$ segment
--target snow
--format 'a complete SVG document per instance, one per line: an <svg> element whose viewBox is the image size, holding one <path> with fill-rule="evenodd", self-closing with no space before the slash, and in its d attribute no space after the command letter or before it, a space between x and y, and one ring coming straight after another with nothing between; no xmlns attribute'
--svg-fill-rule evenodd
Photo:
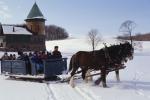
<svg viewBox="0 0 150 100"><path fill-rule="evenodd" d="M24 100L46 100L47 94L45 92L45 87L46 89L45 85L39 83L25 82L18 81L18 82L10 80L5 80L4 77L1 77L0 80L0 100L21 100L19 99ZM39 91L40 89L40 93Z"/></svg>
<svg viewBox="0 0 150 100"><path fill-rule="evenodd" d="M45 19L44 16L38 16L36 17L32 17L33 20L35 18L40 19Z"/></svg>
<svg viewBox="0 0 150 100"><path fill-rule="evenodd" d="M150 63L149 58L150 60L150 42L144 42L143 41L142 46L143 49L138 50L138 48L135 52L134 58L132 61L128 61L126 64L126 68L122 70L120 70L120 76L121 82L117 82L115 76L115 72L111 72L107 77L107 82L108 88L102 88L101 84L97 86L92 83L94 82L86 83L81 79L77 80L75 80L75 88L73 88L67 83L57 83L53 82L47 83L40 83L25 81L8 80L6 76L0 75L0 100L53 100L150 100L150 66L149 68ZM91 50L90 46L86 40L86 38L69 38L71 39L55 41L50 41L46 42L47 50L52 51L54 46L57 45L59 46L59 49L62 53L62 55L68 57L68 64L72 54L80 50L84 50L86 51ZM107 45L116 43L116 40L112 39L106 39ZM101 45L96 48L99 49L103 47L103 45ZM94 76L94 81L97 77L99 76L95 77Z"/></svg>
<svg viewBox="0 0 150 100"><path fill-rule="evenodd" d="M32 33L31 33L24 28L20 27L13 26L4 25L3 26L2 25L4 34L21 34L28 35L32 35ZM14 27L14 33L13 31L13 27Z"/></svg>
<svg viewBox="0 0 150 100"><path fill-rule="evenodd" d="M44 16L35 16L37 17L27 18L28 19L45 19Z"/></svg>
<svg viewBox="0 0 150 100"><path fill-rule="evenodd" d="M87 51L92 50L92 48L89 43L88 39L84 37L80 38L71 38L64 40L60 40L48 41L46 42L47 50L48 51L53 51L54 46L57 46L55 45L59 46L59 50L63 53L69 54L73 55L72 54L78 51ZM100 42L100 43L96 48L96 49L100 49L104 47L103 43L106 43L108 45L112 44L116 44L118 41L114 39L108 38L106 38L106 39Z"/></svg>

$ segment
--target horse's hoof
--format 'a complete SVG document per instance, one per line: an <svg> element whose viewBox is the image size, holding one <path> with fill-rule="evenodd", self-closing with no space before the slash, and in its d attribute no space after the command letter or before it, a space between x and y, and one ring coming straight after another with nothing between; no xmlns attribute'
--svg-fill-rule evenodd
<svg viewBox="0 0 150 100"><path fill-rule="evenodd" d="M75 84L71 84L71 87L74 88L75 88Z"/></svg>
<svg viewBox="0 0 150 100"><path fill-rule="evenodd" d="M103 88L110 88L107 86L105 87Z"/></svg>
<svg viewBox="0 0 150 100"><path fill-rule="evenodd" d="M117 79L118 84L120 81L120 79Z"/></svg>
<svg viewBox="0 0 150 100"><path fill-rule="evenodd" d="M100 84L99 80L97 80L93 83L95 83L95 85L99 85Z"/></svg>
<svg viewBox="0 0 150 100"><path fill-rule="evenodd" d="M103 88L110 88L106 85L104 85Z"/></svg>

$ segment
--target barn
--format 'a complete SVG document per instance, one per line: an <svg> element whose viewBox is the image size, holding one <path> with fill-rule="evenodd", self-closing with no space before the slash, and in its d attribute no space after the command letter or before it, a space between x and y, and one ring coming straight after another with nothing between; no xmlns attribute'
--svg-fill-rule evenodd
<svg viewBox="0 0 150 100"><path fill-rule="evenodd" d="M46 49L45 44L45 23L46 19L44 17L37 4L35 2L29 13L26 19L25 20L26 23L22 25L3 24L0 23L0 50L9 51L16 51L20 50L25 51L42 51Z"/></svg>

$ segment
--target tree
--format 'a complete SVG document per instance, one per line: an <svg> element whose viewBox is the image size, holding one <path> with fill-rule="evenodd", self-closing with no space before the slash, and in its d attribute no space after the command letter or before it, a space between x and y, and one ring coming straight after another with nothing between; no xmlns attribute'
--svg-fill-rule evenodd
<svg viewBox="0 0 150 100"><path fill-rule="evenodd" d="M91 29L88 33L89 42L92 47L93 52L102 39L101 38L98 34L98 30L96 29Z"/></svg>
<svg viewBox="0 0 150 100"><path fill-rule="evenodd" d="M48 25L46 26L45 26L46 40L56 40L68 38L69 36L65 29L61 27L54 25Z"/></svg>
<svg viewBox="0 0 150 100"><path fill-rule="evenodd" d="M123 33L125 36L129 36L131 41L131 45L132 43L132 33L136 26L136 23L134 21L128 20L124 22L123 22L120 27L120 32L124 32Z"/></svg>

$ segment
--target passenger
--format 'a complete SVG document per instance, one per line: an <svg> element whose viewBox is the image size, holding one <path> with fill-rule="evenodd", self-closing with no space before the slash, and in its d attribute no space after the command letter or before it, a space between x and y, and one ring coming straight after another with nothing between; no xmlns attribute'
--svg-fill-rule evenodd
<svg viewBox="0 0 150 100"><path fill-rule="evenodd" d="M16 56L17 55L13 54L13 59L11 60L16 60Z"/></svg>
<svg viewBox="0 0 150 100"><path fill-rule="evenodd" d="M41 73L43 72L44 68L43 62L44 58L44 56L42 56L42 52L38 52L38 60L37 64L38 72ZM42 59L42 57L43 57L43 58Z"/></svg>
<svg viewBox="0 0 150 100"><path fill-rule="evenodd" d="M52 59L52 57L51 53L47 51L47 59Z"/></svg>
<svg viewBox="0 0 150 100"><path fill-rule="evenodd" d="M46 53L43 51L40 56L42 60L46 60L48 58Z"/></svg>
<svg viewBox="0 0 150 100"><path fill-rule="evenodd" d="M38 59L38 56L36 51L35 51L31 58L31 59L33 63L37 63Z"/></svg>
<svg viewBox="0 0 150 100"><path fill-rule="evenodd" d="M41 53L36 51L36 53L35 51L31 59L33 62L33 64L34 62L37 69L37 72L40 73L42 73L44 68L43 67L43 62L40 56Z"/></svg>
<svg viewBox="0 0 150 100"><path fill-rule="evenodd" d="M24 59L26 64L26 68L27 74L31 74L31 64L29 59L29 55L28 57L27 53L24 53Z"/></svg>
<svg viewBox="0 0 150 100"><path fill-rule="evenodd" d="M24 55L24 59L25 61L29 61L29 55L28 57L27 53L22 54Z"/></svg>
<svg viewBox="0 0 150 100"><path fill-rule="evenodd" d="M9 60L13 60L13 55L11 54L10 53Z"/></svg>
<svg viewBox="0 0 150 100"><path fill-rule="evenodd" d="M25 56L22 51L18 51L18 55L19 55L17 58L17 60L25 60Z"/></svg>
<svg viewBox="0 0 150 100"><path fill-rule="evenodd" d="M29 57L32 57L33 55L31 51L29 54Z"/></svg>
<svg viewBox="0 0 150 100"><path fill-rule="evenodd" d="M2 60L9 60L9 57L7 52L5 53L4 54L1 59Z"/></svg>
<svg viewBox="0 0 150 100"><path fill-rule="evenodd" d="M60 51L58 51L58 46L56 46L55 45L54 50L52 53L53 58L61 58L62 56Z"/></svg>

